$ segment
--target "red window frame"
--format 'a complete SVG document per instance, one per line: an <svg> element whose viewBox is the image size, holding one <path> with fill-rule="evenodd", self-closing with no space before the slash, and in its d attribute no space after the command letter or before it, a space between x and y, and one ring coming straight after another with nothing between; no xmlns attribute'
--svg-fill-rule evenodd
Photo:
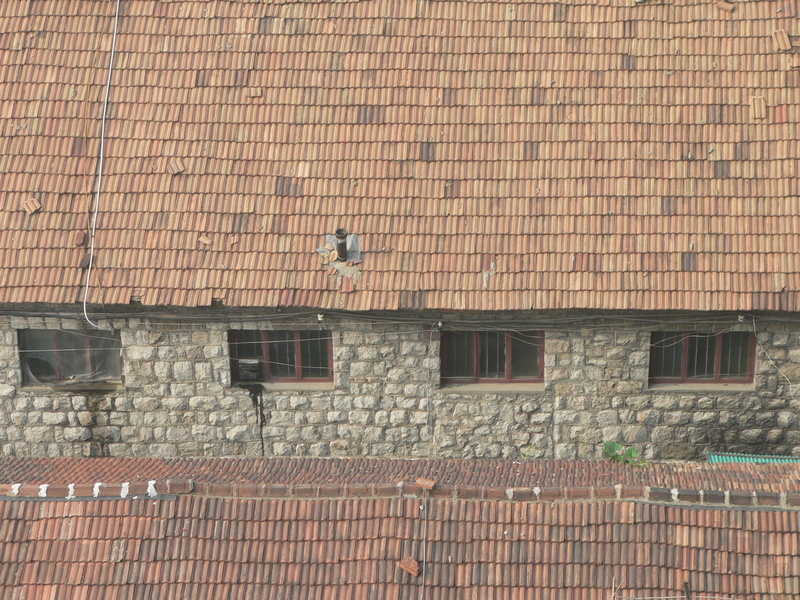
<svg viewBox="0 0 800 600"><path fill-rule="evenodd" d="M651 333L651 346L649 371L650 375L649 379L651 383L752 383L754 379L756 347L757 342L754 334L750 332L740 332L749 334L749 340L747 362L747 370L748 376L743 378L722 377L722 359L724 351L724 336L726 332L715 333L691 332L680 332L658 331ZM658 368L655 363L656 357L652 349L656 346L653 342L653 335L667 335L682 336L680 343L682 347L681 356L681 377L667 377L654 375ZM713 377L709 378L688 377L689 349L689 340L693 337L713 337L715 341L714 346L714 360Z"/></svg>
<svg viewBox="0 0 800 600"><path fill-rule="evenodd" d="M328 376L324 377L303 377L303 368L325 368L321 365L304 365L302 358L302 334L311 330L282 330L278 331L258 330L229 330L228 335L232 383L286 382L328 382L333 381L333 360L332 337L330 331L313 331L325 334L327 365ZM238 356L239 339L238 338L240 331L260 334L259 371L259 377L255 379L241 380ZM279 377L272 374L270 366L270 353L271 343L285 343L287 340L271 340L269 335L290 333L292 337L291 341L293 348L295 377Z"/></svg>
<svg viewBox="0 0 800 600"><path fill-rule="evenodd" d="M458 377L448 375L448 364L447 360L449 344L453 343L448 331L442 332L440 353L441 369L441 383L445 384L462 383L540 383L544 381L544 332L539 330L527 330L526 334L538 337L537 348L537 377L513 377L513 336L515 332L508 331L500 332L504 334L505 346L505 370L504 377L480 377L480 335L482 331L464 332L473 334L472 377Z"/></svg>

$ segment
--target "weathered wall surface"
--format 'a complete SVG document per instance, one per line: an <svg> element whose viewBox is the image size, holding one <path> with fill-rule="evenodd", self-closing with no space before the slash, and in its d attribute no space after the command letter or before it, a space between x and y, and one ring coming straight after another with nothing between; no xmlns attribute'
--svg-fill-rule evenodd
<svg viewBox="0 0 800 600"><path fill-rule="evenodd" d="M791 383L800 382L800 329L793 325L762 321L757 324L759 345L754 385L731 388L695 386L692 390L648 386L650 327L603 321L582 323L581 328L545 329L545 384L538 389L477 391L439 387L439 337L422 323L390 323L328 319L324 326L333 332L335 380L329 389L251 392L231 386L226 332L230 328L272 328L272 322L152 322L120 318L113 323L121 331L124 385L113 392L91 394L22 387L16 331L23 328L81 327L79 320L0 317L0 450L9 456L145 456L168 457L229 456L355 456L523 458L600 458L604 441L635 446L650 458L691 458L709 449L763 453L800 454L800 404L793 396ZM733 321L698 330L754 327ZM530 328L549 326L549 321L533 321Z"/></svg>

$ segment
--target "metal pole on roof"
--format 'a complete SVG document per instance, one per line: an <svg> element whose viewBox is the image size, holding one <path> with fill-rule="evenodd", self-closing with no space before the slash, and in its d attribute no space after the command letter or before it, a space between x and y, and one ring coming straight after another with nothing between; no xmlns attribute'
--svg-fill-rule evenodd
<svg viewBox="0 0 800 600"><path fill-rule="evenodd" d="M685 580L683 584L684 596L684 600L691 600L691 589L690 584L688 580Z"/></svg>
<svg viewBox="0 0 800 600"><path fill-rule="evenodd" d="M112 39L101 121L101 130L98 163L98 171L90 238L91 242L83 299L83 313L87 323L100 330L100 326L91 321L87 312L87 305L91 274L93 268L97 219L99 207L104 163L106 127L109 100L116 47L121 0L116 0L116 5Z"/></svg>

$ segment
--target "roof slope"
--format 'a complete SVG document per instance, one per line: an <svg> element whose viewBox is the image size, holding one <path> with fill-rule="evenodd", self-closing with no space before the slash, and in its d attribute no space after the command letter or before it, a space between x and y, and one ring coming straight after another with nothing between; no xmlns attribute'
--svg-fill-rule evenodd
<svg viewBox="0 0 800 600"><path fill-rule="evenodd" d="M164 459L124 458L83 459L73 458L18 458L0 457L0 484L66 484L84 481L135 481L181 479L209 484L266 483L285 485L381 484L413 481L421 475L437 480L441 486L480 486L504 489L518 487L563 488L618 485L662 488L778 492L800 491L800 464L713 464L701 462L653 462L646 468L637 468L611 461L550 460L517 462L472 459L420 460L354 458L216 459Z"/></svg>
<svg viewBox="0 0 800 600"><path fill-rule="evenodd" d="M81 461L51 461L51 483L79 475L86 478L69 490L63 485L16 487L0 484L0 593L8 598L163 599L245 598L386 600L413 598L450 600L495 599L607 600L615 587L619 597L680 597L686 581L697 596L714 595L736 600L787 600L800 595L799 510L785 508L800 505L797 477L781 487L783 506L737 508L668 498L632 501L623 487L609 497L598 487L587 497L580 487L568 487L568 496L519 499L499 488L485 488L478 497L467 487L456 489L470 477L469 462L448 466L451 487L437 485L431 494L416 485L355 485L369 480L389 484L398 471L436 478L435 464L424 461L346 461L318 459L301 461L195 461L169 461L92 459ZM98 476L124 466L144 477L158 477L178 466L199 475L194 484L173 480L97 486ZM216 476L231 481L238 469L251 474L258 462L289 485L256 488L253 484L215 485ZM737 464L727 481L755 489L780 470L787 474L795 467L768 465L743 469ZM551 461L540 465L559 472L602 470L589 463ZM339 469L338 485L293 485L323 473L333 474ZM683 465L699 474L694 481L703 484L704 473L725 474L726 468ZM406 557L418 562L421 572L415 576L401 569L400 562ZM512 474L519 464L497 462L495 473ZM29 468L43 472L49 461L37 460ZM375 479L381 467L386 468L387 479ZM626 466L627 472L644 473L650 470ZM355 467L371 472L360 480Z"/></svg>
<svg viewBox="0 0 800 600"><path fill-rule="evenodd" d="M358 310L409 308L492 310L578 308L613 309L800 310L800 202L798 198L800 67L793 45L798 26L796 0L692 1L624 3L615 0L431 2L403 0L238 2L223 0L123 0L109 108L105 164L90 301L109 304L208 305L216 298L229 306L309 306ZM0 4L0 229L0 302L75 302L81 297L99 149L100 123L115 4L112 0L11 0ZM330 270L316 251L339 226L361 235L362 263L343 277Z"/></svg>

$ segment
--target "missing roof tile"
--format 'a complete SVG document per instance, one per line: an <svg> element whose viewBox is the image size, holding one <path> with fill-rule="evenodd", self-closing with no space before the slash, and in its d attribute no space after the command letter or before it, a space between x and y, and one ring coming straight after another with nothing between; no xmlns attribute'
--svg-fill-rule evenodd
<svg viewBox="0 0 800 600"><path fill-rule="evenodd" d="M677 214L677 198L669 196L665 196L661 198L661 210L662 214L667 215L673 215Z"/></svg>
<svg viewBox="0 0 800 600"><path fill-rule="evenodd" d="M74 137L71 150L71 156L83 156L84 152L85 140L83 137Z"/></svg>
<svg viewBox="0 0 800 600"><path fill-rule="evenodd" d="M276 178L275 193L276 196L287 197L296 197L302 195L302 189L301 182L297 181L290 177L278 176Z"/></svg>
<svg viewBox="0 0 800 600"><path fill-rule="evenodd" d="M786 72L786 82L785 87L800 87L800 71L793 69Z"/></svg>
<svg viewBox="0 0 800 600"><path fill-rule="evenodd" d="M342 70L346 53L340 52L335 52L331 54L331 57L329 69L333 71Z"/></svg>
<svg viewBox="0 0 800 600"><path fill-rule="evenodd" d="M605 79L605 72L599 70L589 71L588 78L588 86L593 88L598 87L603 87Z"/></svg>
<svg viewBox="0 0 800 600"><path fill-rule="evenodd" d="M383 123L383 117L384 107L380 106L364 105L358 107L357 114L357 122L360 124L368 124Z"/></svg>
<svg viewBox="0 0 800 600"><path fill-rule="evenodd" d="M720 160L714 162L714 177L719 179L728 178L730 177L730 160Z"/></svg>
<svg viewBox="0 0 800 600"><path fill-rule="evenodd" d="M554 3L553 6L553 22L563 22L567 21L568 17L569 9L569 5L561 3Z"/></svg>
<svg viewBox="0 0 800 600"><path fill-rule="evenodd" d="M435 160L435 144L432 142L422 142L420 146L420 161L431 162Z"/></svg>
<svg viewBox="0 0 800 600"><path fill-rule="evenodd" d="M681 258L682 270L685 271L697 271L697 252L682 252Z"/></svg>
<svg viewBox="0 0 800 600"><path fill-rule="evenodd" d="M628 54L624 54L621 58L621 70L636 70L636 57Z"/></svg>
<svg viewBox="0 0 800 600"><path fill-rule="evenodd" d="M457 106L457 94L458 90L451 88L443 88L441 92L441 104L444 106Z"/></svg>
<svg viewBox="0 0 800 600"><path fill-rule="evenodd" d="M715 3L716 8L722 11L730 13L734 12L735 7L733 3L721 0Z"/></svg>
<svg viewBox="0 0 800 600"><path fill-rule="evenodd" d="M259 19L257 33L262 34L268 34L272 33L274 20L275 17L267 16Z"/></svg>
<svg viewBox="0 0 800 600"><path fill-rule="evenodd" d="M523 158L526 160L537 160L539 155L539 143L536 141L524 141Z"/></svg>
<svg viewBox="0 0 800 600"><path fill-rule="evenodd" d="M530 96L529 105L541 105L546 104L546 90L539 87L535 87L530 90Z"/></svg>
<svg viewBox="0 0 800 600"><path fill-rule="evenodd" d="M710 124L719 124L723 122L723 107L720 105L707 105L707 111L706 122Z"/></svg>
<svg viewBox="0 0 800 600"><path fill-rule="evenodd" d="M285 18L283 21L283 33L290 35L299 35L308 33L308 23L306 19L296 18Z"/></svg>
<svg viewBox="0 0 800 600"><path fill-rule="evenodd" d="M210 75L208 71L200 69L196 72L195 87L206 87L209 85Z"/></svg>
<svg viewBox="0 0 800 600"><path fill-rule="evenodd" d="M749 142L741 142L734 145L734 160L749 160L750 158Z"/></svg>
<svg viewBox="0 0 800 600"><path fill-rule="evenodd" d="M627 20L623 22L623 37L626 39L632 39L637 37L638 25L638 21L634 20Z"/></svg>
<svg viewBox="0 0 800 600"><path fill-rule="evenodd" d="M246 87L249 81L250 71L242 69L234 71L233 87Z"/></svg>
<svg viewBox="0 0 800 600"><path fill-rule="evenodd" d="M245 213L238 213L233 216L233 223L231 231L233 233L242 233L247 231L247 226L249 219L250 215Z"/></svg>

